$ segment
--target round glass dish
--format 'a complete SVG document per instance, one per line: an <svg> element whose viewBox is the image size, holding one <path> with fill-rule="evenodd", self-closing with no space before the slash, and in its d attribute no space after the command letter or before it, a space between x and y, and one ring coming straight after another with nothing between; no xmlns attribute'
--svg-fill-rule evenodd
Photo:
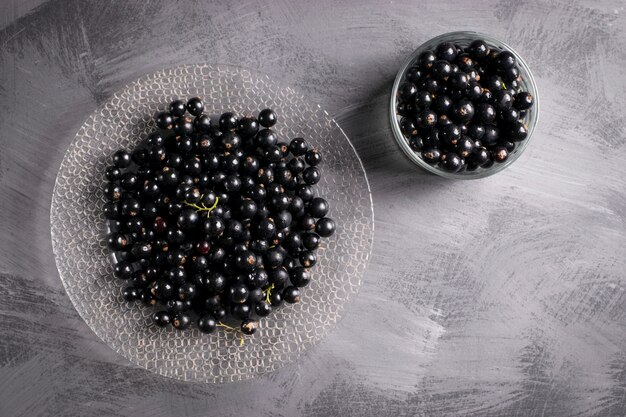
<svg viewBox="0 0 626 417"><path fill-rule="evenodd" d="M394 137L401 148L409 159L420 167L437 175L451 179L474 179L483 178L498 173L510 165L524 152L531 140L538 120L539 108L539 99L535 80L527 64L515 50L504 42L485 34L471 31L458 31L443 34L429 40L418 47L408 58L399 70L392 88L390 103L390 120ZM457 173L451 173L429 164L422 159L421 155L412 150L407 139L400 130L400 123L401 117L397 111L397 94L399 86L404 79L407 71L415 62L422 52L435 49L438 44L444 42L452 42L466 48L473 40L482 39L492 48L510 51L515 57L520 71L521 79L520 83L522 90L530 92L534 98L534 105L528 110L523 120L528 125L528 135L526 139L520 142L516 142L516 147L504 163L497 163L489 168L479 168L474 171L465 171Z"/></svg>
<svg viewBox="0 0 626 417"><path fill-rule="evenodd" d="M321 108L290 88L281 86L266 76L243 68L221 65L186 65L143 76L115 93L85 121L65 155L57 176L51 206L51 232L54 255L61 280L70 299L85 322L106 344L136 365L165 376L188 381L219 383L242 380L273 371L293 360L323 338L336 324L360 288L371 250L373 234L373 209L369 187L362 164L349 140L335 121ZM151 318L153 310L138 303L126 303L121 296L122 282L113 277L113 264L106 243L106 222L101 209L105 201L102 190L105 180L103 173L114 151L120 148L132 148L154 128L153 114L175 98L196 96L205 98L206 114L215 115L227 109L242 114L270 107L278 112L279 121L274 129L282 140L300 136L321 151L324 158L320 166L324 174L316 189L329 200L331 207L330 216L337 222L337 232L320 247L312 282L304 290L302 303L282 306L266 320L261 320L259 330L240 345L237 333L221 331L207 335L199 332L196 327L180 332L153 326Z"/></svg>

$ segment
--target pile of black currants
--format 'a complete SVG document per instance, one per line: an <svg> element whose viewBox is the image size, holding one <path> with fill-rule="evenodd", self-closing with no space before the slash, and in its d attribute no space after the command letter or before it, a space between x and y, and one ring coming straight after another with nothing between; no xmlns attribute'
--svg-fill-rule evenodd
<svg viewBox="0 0 626 417"><path fill-rule="evenodd" d="M122 294L127 301L139 300L147 306L155 306L154 323L162 328L170 325L179 330L187 329L195 320L200 331L211 334L220 326L235 330L234 322L245 335L257 331L259 318L267 316L283 302L296 303L301 300L301 289L312 281L311 269L317 262L316 252L322 240L335 232L335 222L326 216L329 211L328 201L316 195L314 186L320 179L321 153L302 138L294 138L289 144L281 142L273 128L277 120L277 114L271 109L262 110L256 118L248 114L240 118L231 112L222 113L217 124L204 111L204 102L195 96L187 101L176 100L169 104L169 111L159 113L156 118L158 128L131 152L120 150L113 155L113 164L106 169L105 203L104 212L111 229L107 244L116 254L115 276L128 283Z"/></svg>
<svg viewBox="0 0 626 417"><path fill-rule="evenodd" d="M524 122L527 110L534 104L531 93L522 90L520 71L515 56L509 51L490 48L484 40L476 40L464 48L449 42L440 43L435 49L423 52L406 72L397 94L397 109L400 119L400 129L414 152L418 153L424 161L452 173L487 168L506 161L518 142L523 141L528 135L527 126Z"/></svg>

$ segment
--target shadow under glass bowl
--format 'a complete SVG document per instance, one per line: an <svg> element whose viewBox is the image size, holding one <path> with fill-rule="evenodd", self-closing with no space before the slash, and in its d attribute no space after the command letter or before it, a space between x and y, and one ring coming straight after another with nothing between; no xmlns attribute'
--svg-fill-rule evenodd
<svg viewBox="0 0 626 417"><path fill-rule="evenodd" d="M539 108L539 99L535 80L527 64L517 52L507 44L489 35L471 31L458 31L443 34L429 40L418 47L408 58L399 70L392 88L390 103L390 120L394 137L401 148L409 159L418 166L439 176L451 179L475 179L487 177L497 173L509 166L524 152L531 140L538 120ZM488 168L479 168L473 171L466 171L455 173L448 172L428 163L422 159L421 154L412 150L407 139L401 131L400 126L401 117L397 111L397 94L399 86L405 78L407 70L413 66L422 52L435 49L437 45L443 42L451 42L466 48L474 40L483 39L491 49L502 50L508 50L514 55L520 71L520 82L521 90L529 92L534 97L534 105L526 111L526 116L521 120L528 126L528 135L526 139L516 143L516 147L510 154L509 158L504 163L496 163Z"/></svg>

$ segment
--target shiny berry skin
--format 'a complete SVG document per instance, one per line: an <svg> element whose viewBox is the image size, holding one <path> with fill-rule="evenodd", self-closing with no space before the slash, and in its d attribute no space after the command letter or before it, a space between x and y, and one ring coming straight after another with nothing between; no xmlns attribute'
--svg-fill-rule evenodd
<svg viewBox="0 0 626 417"><path fill-rule="evenodd" d="M413 83L407 82L403 82L398 88L398 96L401 100L406 101L410 101L414 99L418 91L417 87Z"/></svg>
<svg viewBox="0 0 626 417"><path fill-rule="evenodd" d="M485 128L485 132L482 138L483 143L487 145L488 146L492 146L496 144L499 138L500 134L499 128L493 125L486 125Z"/></svg>
<svg viewBox="0 0 626 417"><path fill-rule="evenodd" d="M299 260L302 265L306 268L310 268L314 266L317 262L317 256L315 252L309 251L304 251L300 253Z"/></svg>
<svg viewBox="0 0 626 417"><path fill-rule="evenodd" d="M414 118L405 117L401 119L400 124L400 129L404 136L408 138L417 137L419 133L418 128L415 123Z"/></svg>
<svg viewBox="0 0 626 417"><path fill-rule="evenodd" d="M315 195L314 191L312 187L308 185L300 185L297 191L297 195L305 202L307 202L313 199Z"/></svg>
<svg viewBox="0 0 626 417"><path fill-rule="evenodd" d="M290 142L289 147L289 151L295 156L300 156L305 154L308 150L308 146L306 142L303 138L295 138Z"/></svg>
<svg viewBox="0 0 626 417"><path fill-rule="evenodd" d="M422 69L430 69L433 65L434 63L437 59L436 55L431 51L425 51L419 55L417 62L419 68Z"/></svg>
<svg viewBox="0 0 626 417"><path fill-rule="evenodd" d="M249 317L251 313L251 309L249 305L247 304L234 304L231 308L231 313L233 317L240 319L245 319Z"/></svg>
<svg viewBox="0 0 626 417"><path fill-rule="evenodd" d="M194 116L198 116L202 114L204 110L204 104L201 98L199 97L192 97L187 101L186 106L187 111Z"/></svg>
<svg viewBox="0 0 626 417"><path fill-rule="evenodd" d="M315 166L319 164L321 162L322 158L321 154L320 153L317 149L311 149L306 152L305 157L305 162L311 166Z"/></svg>
<svg viewBox="0 0 626 417"><path fill-rule="evenodd" d="M272 311L272 308L270 304L264 301L259 301L259 302L255 304L255 314L260 317L265 317L269 315Z"/></svg>
<svg viewBox="0 0 626 417"><path fill-rule="evenodd" d="M140 298L141 302L146 306L152 306L156 305L158 301L157 300L155 296L149 291L143 290L141 293Z"/></svg>
<svg viewBox="0 0 626 417"><path fill-rule="evenodd" d="M130 153L128 151L124 150L117 150L113 155L113 165L119 168L124 168L128 167L131 163L132 162Z"/></svg>
<svg viewBox="0 0 626 417"><path fill-rule="evenodd" d="M248 299L249 292L247 287L242 284L238 284L230 287L230 289L228 293L228 297L231 302L238 304L245 303Z"/></svg>
<svg viewBox="0 0 626 417"><path fill-rule="evenodd" d="M305 204L303 199L297 195L292 197L288 210L292 213L293 218L295 218L299 215L304 213Z"/></svg>
<svg viewBox="0 0 626 417"><path fill-rule="evenodd" d="M483 125L475 124L471 124L468 128L467 134L473 139L476 140L480 140L483 136L485 132L484 126Z"/></svg>
<svg viewBox="0 0 626 417"><path fill-rule="evenodd" d="M122 279L128 279L132 276L135 271L132 265L128 262L124 261L119 261L121 262L116 263L113 269L113 273L117 278Z"/></svg>
<svg viewBox="0 0 626 417"><path fill-rule="evenodd" d="M195 204L199 203L202 197L202 195L199 189L194 187L195 188L189 188L184 194L184 201L190 204Z"/></svg>
<svg viewBox="0 0 626 417"><path fill-rule="evenodd" d="M500 163L504 162L508 159L509 155L509 153L505 147L501 146L498 146L493 149L492 154L494 161Z"/></svg>
<svg viewBox="0 0 626 417"><path fill-rule="evenodd" d="M457 72L459 73L452 74L449 79L449 82L451 86L457 89L464 90L468 88L469 86L469 79L468 75L462 72Z"/></svg>
<svg viewBox="0 0 626 417"><path fill-rule="evenodd" d="M321 237L316 233L312 232L307 232L302 234L302 244L307 250L312 251L316 250L319 246L321 241Z"/></svg>
<svg viewBox="0 0 626 417"><path fill-rule="evenodd" d="M474 65L474 63L472 59L468 53L461 53L456 57L455 62L458 66L460 71L463 72L468 72L472 70Z"/></svg>
<svg viewBox="0 0 626 417"><path fill-rule="evenodd" d="M417 152L418 152L422 149L424 145L423 140L421 137L417 136L409 139L409 145L411 149Z"/></svg>
<svg viewBox="0 0 626 417"><path fill-rule="evenodd" d="M514 66L512 67L497 71L500 75L507 84L507 85L515 90L516 86L518 88L517 81L520 75L520 70Z"/></svg>
<svg viewBox="0 0 626 417"><path fill-rule="evenodd" d="M500 51L495 58L495 64L499 67L505 69L514 67L516 63L516 60L513 54L509 51Z"/></svg>
<svg viewBox="0 0 626 417"><path fill-rule="evenodd" d="M142 212L142 207L140 202L136 199L131 197L132 198L127 198L122 201L120 207L120 212L122 216L129 217L134 217L139 216Z"/></svg>
<svg viewBox="0 0 626 417"><path fill-rule="evenodd" d="M197 294L197 290L194 284L189 282L182 285L178 288L178 298L182 301L188 300L192 300L196 295Z"/></svg>
<svg viewBox="0 0 626 417"><path fill-rule="evenodd" d="M191 324L191 320L190 316L184 313L179 313L173 316L172 323L173 327L178 330L183 330L187 329L190 325Z"/></svg>
<svg viewBox="0 0 626 417"><path fill-rule="evenodd" d="M193 130L193 119L189 117L180 117L174 120L173 129L177 136L183 136L191 134Z"/></svg>
<svg viewBox="0 0 626 417"><path fill-rule="evenodd" d="M483 147L475 149L471 157L473 162L479 166L481 166L489 162L490 160L490 155L486 148Z"/></svg>
<svg viewBox="0 0 626 417"><path fill-rule="evenodd" d="M320 219L316 222L315 231L319 236L324 237L330 237L335 233L336 229L336 225L334 221L330 218L325 217Z"/></svg>
<svg viewBox="0 0 626 417"><path fill-rule="evenodd" d="M285 210L278 212L274 217L274 219L277 229L281 230L286 228L290 226L293 220L293 216L292 215L289 211Z"/></svg>
<svg viewBox="0 0 626 417"><path fill-rule="evenodd" d="M461 157L455 153L450 152L442 155L442 160L440 166L445 170L453 173L459 171L463 165Z"/></svg>
<svg viewBox="0 0 626 417"><path fill-rule="evenodd" d="M159 112L156 117L155 120L156 124L160 129L169 130L173 128L173 125L174 119L171 113L167 112Z"/></svg>
<svg viewBox="0 0 626 417"><path fill-rule="evenodd" d="M520 117L520 111L513 107L507 109L501 110L499 115L501 120L505 122L506 123L511 124L519 121Z"/></svg>
<svg viewBox="0 0 626 417"><path fill-rule="evenodd" d="M241 325L241 332L247 335L251 335L254 334L258 330L259 324L260 323L256 320L250 319L244 319Z"/></svg>
<svg viewBox="0 0 626 417"><path fill-rule="evenodd" d="M125 194L123 188L119 185L114 183L110 183L105 186L105 187L103 191L106 198L111 201L115 202L119 201L123 198Z"/></svg>
<svg viewBox="0 0 626 417"><path fill-rule="evenodd" d="M267 108L262 110L259 114L258 119L260 125L266 128L269 128L275 125L277 121L277 114L271 109Z"/></svg>
<svg viewBox="0 0 626 417"><path fill-rule="evenodd" d="M432 108L440 114L440 115L448 113L451 109L453 104L451 99L447 96L443 95L438 95L433 104Z"/></svg>
<svg viewBox="0 0 626 417"><path fill-rule="evenodd" d="M435 94L440 92L441 86L437 79L432 78L428 79L427 79L424 85L423 88L431 93Z"/></svg>
<svg viewBox="0 0 626 417"><path fill-rule="evenodd" d="M439 132L438 137L444 144L449 145L455 145L461 137L461 130L456 124L450 124L443 127Z"/></svg>
<svg viewBox="0 0 626 417"><path fill-rule="evenodd" d="M204 226L204 232L210 237L218 237L224 232L225 228L225 224L223 220L219 217L215 216L216 217L210 217L205 221Z"/></svg>
<svg viewBox="0 0 626 417"><path fill-rule="evenodd" d="M303 267L297 267L292 269L290 273L290 281L294 286L299 287L303 287L307 286L310 282L311 278L311 273L307 268Z"/></svg>
<svg viewBox="0 0 626 417"><path fill-rule="evenodd" d="M496 108L500 110L512 108L511 107L513 104L513 99L509 92L505 90L501 90L493 92L493 100Z"/></svg>
<svg viewBox="0 0 626 417"><path fill-rule="evenodd" d="M269 282L277 287L282 288L288 282L289 278L289 274L286 268L281 266L276 268L269 271Z"/></svg>
<svg viewBox="0 0 626 417"><path fill-rule="evenodd" d="M504 88L502 79L498 76L493 74L492 75L488 75L483 78L481 78L481 84L485 88L489 89L490 91L495 93L495 92L503 89Z"/></svg>
<svg viewBox="0 0 626 417"><path fill-rule="evenodd" d="M238 254L235 259L235 265L239 270L250 272L255 269L256 265L257 259L256 255L252 252L247 250L245 250Z"/></svg>
<svg viewBox="0 0 626 417"><path fill-rule="evenodd" d="M433 127L437 124L437 115L433 110L426 109L419 114L417 119L419 123L419 127L423 129L429 129Z"/></svg>
<svg viewBox="0 0 626 417"><path fill-rule="evenodd" d="M498 143L498 146L504 147L510 155L510 153L514 150L516 146L514 142L508 141L502 141Z"/></svg>
<svg viewBox="0 0 626 417"><path fill-rule="evenodd" d="M521 141L527 138L528 133L526 125L520 122L518 122L513 124L509 132L510 134L511 139L515 141Z"/></svg>
<svg viewBox="0 0 626 417"><path fill-rule="evenodd" d="M490 49L484 40L475 40L468 46L467 51L472 59L479 61L484 59L489 55Z"/></svg>
<svg viewBox="0 0 626 417"><path fill-rule="evenodd" d="M122 293L124 300L131 302L139 299L140 294L137 288L131 286L125 288Z"/></svg>
<svg viewBox="0 0 626 417"><path fill-rule="evenodd" d="M491 105L486 103L480 103L476 108L475 115L475 119L479 122L484 124L491 123L495 120L496 116L496 112L495 108Z"/></svg>
<svg viewBox="0 0 626 417"><path fill-rule="evenodd" d="M287 164L288 169L294 174L297 174L303 171L306 167L306 166L302 158L298 157L294 157L294 158L290 160Z"/></svg>
<svg viewBox="0 0 626 417"><path fill-rule="evenodd" d="M194 130L200 132L204 132L206 133L210 131L211 127L211 121L209 116L202 114L195 118L193 124Z"/></svg>
<svg viewBox="0 0 626 417"><path fill-rule="evenodd" d="M435 147L429 147L422 149L421 155L425 162L426 162L430 164L434 164L440 161L441 157L441 153L439 149Z"/></svg>
<svg viewBox="0 0 626 417"><path fill-rule="evenodd" d="M113 202L108 202L104 205L103 212L104 214L107 219L112 220L119 219L119 218L121 214L120 207L119 203Z"/></svg>
<svg viewBox="0 0 626 417"><path fill-rule="evenodd" d="M177 221L178 226L184 230L190 230L196 228L200 222L200 217L198 213L195 209L191 208L185 208L179 213Z"/></svg>
<svg viewBox="0 0 626 417"><path fill-rule="evenodd" d="M321 173L317 167L309 167L304 170L302 176L305 183L311 185L316 184L320 181L321 177Z"/></svg>
<svg viewBox="0 0 626 417"><path fill-rule="evenodd" d="M153 320L156 326L161 327L165 327L171 323L172 319L172 318L169 312L165 311L158 311L160 312L156 312L153 316Z"/></svg>
<svg viewBox="0 0 626 417"><path fill-rule="evenodd" d="M234 113L230 112L225 112L220 116L219 121L219 127L223 130L231 130L236 129L238 121L236 116Z"/></svg>
<svg viewBox="0 0 626 417"><path fill-rule="evenodd" d="M431 94L427 91L420 91L416 94L415 99L415 103L417 108L420 109L427 109L432 105L433 99Z"/></svg>
<svg viewBox="0 0 626 417"><path fill-rule="evenodd" d="M526 92L519 92L515 97L513 106L519 110L525 110L531 108L534 103L533 97L530 93Z"/></svg>
<svg viewBox="0 0 626 417"><path fill-rule="evenodd" d="M468 85L467 90L466 97L474 103L479 101L482 95L483 90L479 83L474 81L471 81Z"/></svg>
<svg viewBox="0 0 626 417"><path fill-rule="evenodd" d="M457 143L454 148L454 151L463 158L470 156L474 150L474 141L467 136L463 136Z"/></svg>
<svg viewBox="0 0 626 417"><path fill-rule="evenodd" d="M207 314L202 316L198 319L197 326L200 331L207 334L213 333L217 328L217 323L214 317Z"/></svg>
<svg viewBox="0 0 626 417"><path fill-rule="evenodd" d="M282 243L283 247L292 254L298 254L301 250L303 243L301 234L294 232L290 232L286 237Z"/></svg>
<svg viewBox="0 0 626 417"><path fill-rule="evenodd" d="M169 105L169 111L173 117L182 117L185 113L187 109L186 106L185 102L182 100L173 100Z"/></svg>
<svg viewBox="0 0 626 417"><path fill-rule="evenodd" d="M151 291L154 296L159 300L163 301L167 301L173 297L175 293L175 289L173 285L168 281L164 279L159 279L152 284Z"/></svg>
<svg viewBox="0 0 626 417"><path fill-rule="evenodd" d="M136 174L135 174L131 172L126 172L126 173L122 175L120 182L121 186L127 191L131 191L137 189L139 185L139 180Z"/></svg>
<svg viewBox="0 0 626 417"><path fill-rule="evenodd" d="M307 208L308 213L312 216L316 218L322 218L327 214L329 210L329 204L325 199L318 197L312 199Z"/></svg>
<svg viewBox="0 0 626 417"><path fill-rule="evenodd" d="M254 117L250 116L244 116L238 121L237 131L242 137L247 138L254 137L258 132L260 128L259 122Z"/></svg>
<svg viewBox="0 0 626 417"><path fill-rule="evenodd" d="M439 44L435 50L436 57L440 60L445 60L449 62L453 62L456 58L458 54L457 48L452 43L448 42L444 42Z"/></svg>
<svg viewBox="0 0 626 417"><path fill-rule="evenodd" d="M459 100L454 104L452 109L452 113L455 119L460 122L465 123L472 119L475 113L474 106L471 101L467 100Z"/></svg>
<svg viewBox="0 0 626 417"><path fill-rule="evenodd" d="M441 80L447 80L450 76L452 74L452 70L451 66L449 62L445 60L438 60L434 65L432 70L433 76Z"/></svg>
<svg viewBox="0 0 626 417"><path fill-rule="evenodd" d="M405 79L406 77L407 81L414 82L418 81L424 75L422 71L416 66L414 66L407 69Z"/></svg>
<svg viewBox="0 0 626 417"><path fill-rule="evenodd" d="M117 181L121 178L122 174L122 173L121 169L117 166L111 166L107 167L105 172L105 176L109 181L113 182Z"/></svg>
<svg viewBox="0 0 626 417"><path fill-rule="evenodd" d="M301 293L298 287L292 286L290 286L285 288L282 292L282 297L286 302L290 304L294 304L300 302L301 300Z"/></svg>
<svg viewBox="0 0 626 417"><path fill-rule="evenodd" d="M262 129L257 133L256 138L256 143L263 148L267 148L275 145L279 142L276 134L273 130L265 128L267 129Z"/></svg>
<svg viewBox="0 0 626 417"><path fill-rule="evenodd" d="M274 163L280 161L282 157L282 153L279 146L275 145L271 145L266 148L263 153L264 159L270 163Z"/></svg>

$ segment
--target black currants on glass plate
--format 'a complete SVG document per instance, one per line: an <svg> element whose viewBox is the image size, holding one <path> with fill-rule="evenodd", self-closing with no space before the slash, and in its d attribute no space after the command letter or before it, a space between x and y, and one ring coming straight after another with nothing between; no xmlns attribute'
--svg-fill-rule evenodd
<svg viewBox="0 0 626 417"><path fill-rule="evenodd" d="M392 116L396 137L402 148L412 160L431 171L447 177L482 177L498 171L520 153L529 137L536 122L536 89L530 72L521 58L504 44L491 38L487 40L470 32L455 32L435 38L419 48L399 75L395 85L392 100Z"/></svg>
<svg viewBox="0 0 626 417"><path fill-rule="evenodd" d="M256 117L225 112L214 121L205 113L202 98L194 97L186 101L176 100L156 116L157 129L134 149L117 151L105 173L106 178L104 215L108 219L110 232L106 242L116 255L114 275L126 283L122 296L129 301L139 301L154 308L154 324L183 330L195 323L200 331L210 333L221 327L240 330L244 334L256 333L259 319L268 316L284 302L296 303L301 301L301 289L313 279L312 270L317 261L316 251L324 240L336 232L336 223L326 215L331 211L328 201L317 194L315 184L320 182L322 154L300 137L284 143L272 127L277 123L278 116L272 109L263 109Z"/></svg>

